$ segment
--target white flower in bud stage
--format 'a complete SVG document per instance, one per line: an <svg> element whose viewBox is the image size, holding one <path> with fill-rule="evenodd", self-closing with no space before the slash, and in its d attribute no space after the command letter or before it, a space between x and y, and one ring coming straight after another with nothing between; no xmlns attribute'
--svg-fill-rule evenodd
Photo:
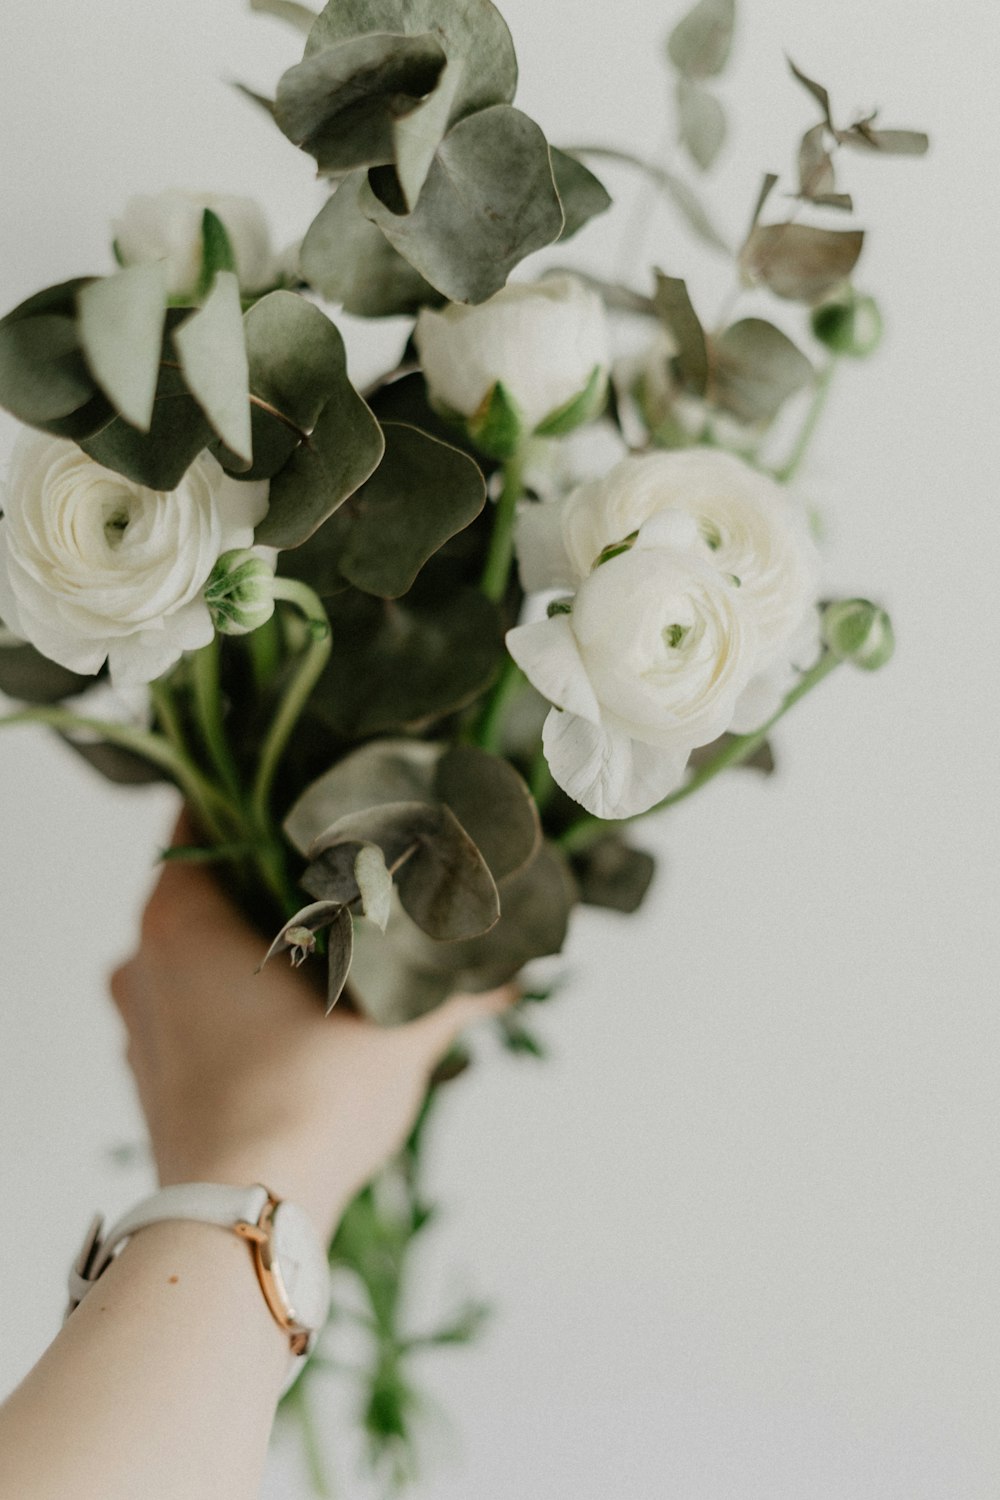
<svg viewBox="0 0 1000 1500"><path fill-rule="evenodd" d="M465 419L472 435L488 450L507 457L533 432L566 433L594 417L605 399L610 363L609 329L602 299L573 275L555 275L535 283L512 283L478 306L451 304L442 310L422 309L417 320L415 339L432 402L447 414Z"/></svg>
<svg viewBox="0 0 1000 1500"><path fill-rule="evenodd" d="M561 588L572 593L547 620L518 627L506 637L511 654L537 688L556 706L546 724L545 749L555 780L589 811L611 819L646 811L680 782L690 752L730 728L754 729L779 706L791 669L815 644L818 555L807 529L781 487L730 454L701 448L626 459L600 480L580 486L563 501L523 506L519 520L518 547L525 589Z"/></svg>
<svg viewBox="0 0 1000 1500"><path fill-rule="evenodd" d="M260 547L251 549L236 549L221 556L213 569L205 588L205 598L215 629L221 634L242 635L251 633L266 623L273 615L275 606L274 585L276 553L274 549Z"/></svg>
<svg viewBox="0 0 1000 1500"><path fill-rule="evenodd" d="M151 491L96 463L69 441L26 430L15 444L7 477L0 530L0 618L54 662L80 673L97 673L107 659L114 686L141 684L164 674L185 651L197 649L212 640L213 624L203 590L221 554L251 545L255 528L267 511L268 483L233 481L208 452L197 457L174 492Z"/></svg>
<svg viewBox="0 0 1000 1500"><path fill-rule="evenodd" d="M280 270L273 249L268 225L261 207L251 198L223 194L197 193L179 189L168 189L158 194L132 197L113 227L118 254L125 265L159 262L164 264L168 295L180 297L193 295L201 277L203 257L202 219L206 208L216 215L226 230L236 263L236 271L242 290L251 294L269 288L276 280Z"/></svg>

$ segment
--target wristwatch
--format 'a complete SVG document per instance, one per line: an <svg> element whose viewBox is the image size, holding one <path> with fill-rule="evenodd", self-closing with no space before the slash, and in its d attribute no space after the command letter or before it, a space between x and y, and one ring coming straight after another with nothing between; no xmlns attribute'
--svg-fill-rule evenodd
<svg viewBox="0 0 1000 1500"><path fill-rule="evenodd" d="M295 1204L278 1198L261 1184L248 1187L201 1183L171 1185L141 1202L102 1235L103 1218L96 1217L70 1270L68 1318L113 1260L115 1253L131 1235L152 1224L175 1220L200 1222L223 1228L247 1240L264 1299L277 1324L288 1334L293 1355L307 1355L326 1320L330 1298L330 1280L326 1252L306 1212Z"/></svg>

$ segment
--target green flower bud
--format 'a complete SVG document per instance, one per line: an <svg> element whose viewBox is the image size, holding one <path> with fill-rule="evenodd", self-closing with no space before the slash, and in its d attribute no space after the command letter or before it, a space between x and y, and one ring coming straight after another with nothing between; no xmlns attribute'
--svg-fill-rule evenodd
<svg viewBox="0 0 1000 1500"><path fill-rule="evenodd" d="M502 382L496 382L479 409L464 421L468 433L481 451L491 457L501 460L509 459L517 453L525 438L525 430L521 413L516 403Z"/></svg>
<svg viewBox="0 0 1000 1500"><path fill-rule="evenodd" d="M867 671L875 671L888 663L894 653L895 641L891 621L885 610L867 600L852 599L832 602L824 610L821 624L822 638L832 653L840 659Z"/></svg>
<svg viewBox="0 0 1000 1500"><path fill-rule="evenodd" d="M834 353L862 359L873 353L881 341L883 325L881 315L875 300L871 296L859 294L851 287L814 307L811 317L812 330L816 338Z"/></svg>
<svg viewBox="0 0 1000 1500"><path fill-rule="evenodd" d="M250 633L266 623L274 612L273 582L274 578L274 565L258 552L248 549L235 549L220 557L208 580L204 596L216 631L226 635L241 635Z"/></svg>

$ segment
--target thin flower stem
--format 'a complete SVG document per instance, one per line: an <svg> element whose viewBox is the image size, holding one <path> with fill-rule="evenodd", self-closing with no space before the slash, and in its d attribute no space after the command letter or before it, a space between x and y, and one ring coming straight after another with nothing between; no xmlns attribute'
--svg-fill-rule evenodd
<svg viewBox="0 0 1000 1500"><path fill-rule="evenodd" d="M558 842L565 852L570 853L585 848L606 833L677 805L700 790L723 771L748 759L765 741L771 730L788 711L829 675L840 663L840 658L826 651L814 666L804 673L797 684L786 696L778 710L759 729L747 734L735 736L722 747L713 758L701 767L680 787L647 811L622 820L605 820L589 815L576 821L559 837Z"/></svg>
<svg viewBox="0 0 1000 1500"><path fill-rule="evenodd" d="M142 757L166 771L176 782L195 811L198 818L217 843L231 842L226 820L232 813L225 799L171 740L153 732L136 729L131 726L77 715L66 709L55 706L34 706L0 718L0 727L34 723L43 724L67 734L82 731L93 733Z"/></svg>
<svg viewBox="0 0 1000 1500"><path fill-rule="evenodd" d="M471 736L472 742L492 753L496 753L499 747L505 710L511 698L525 681L524 674L512 658L508 655L479 719L474 725Z"/></svg>
<svg viewBox="0 0 1000 1500"><path fill-rule="evenodd" d="M331 632L328 618L320 600L313 590L298 580L276 577L274 581L274 597L294 604L302 613L308 623L311 639L289 684L264 742L252 792L251 811L260 829L268 828L271 793L277 769L290 737L311 693L329 658L331 647Z"/></svg>
<svg viewBox="0 0 1000 1500"><path fill-rule="evenodd" d="M216 635L211 642L194 654L192 661L194 700L200 730L205 746L226 790L237 805L242 799L242 788L238 770L224 730L222 715L220 679L220 652L219 639Z"/></svg>
<svg viewBox="0 0 1000 1500"><path fill-rule="evenodd" d="M776 471L775 478L784 483L790 483L798 473L806 456L829 396L833 377L838 361L834 355L827 363L818 376L815 391L797 440L786 463Z"/></svg>
<svg viewBox="0 0 1000 1500"><path fill-rule="evenodd" d="M523 494L523 459L519 453L505 462L503 487L498 501L489 551L481 582L482 592L495 603L499 603L506 593L514 551L514 529L517 505Z"/></svg>
<svg viewBox="0 0 1000 1500"><path fill-rule="evenodd" d="M268 621L246 637L255 686L259 695L266 692L277 670L281 657L281 638L279 624L275 614Z"/></svg>

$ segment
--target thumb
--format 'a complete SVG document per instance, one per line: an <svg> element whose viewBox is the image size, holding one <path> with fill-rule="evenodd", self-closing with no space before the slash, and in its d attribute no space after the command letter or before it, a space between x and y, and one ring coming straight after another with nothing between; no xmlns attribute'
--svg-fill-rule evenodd
<svg viewBox="0 0 1000 1500"><path fill-rule="evenodd" d="M499 1015L513 1006L520 997L520 989L516 984L511 983L493 990L475 994L457 994L427 1014L410 1023L409 1030L421 1039L433 1063L443 1056L466 1029L482 1021Z"/></svg>

